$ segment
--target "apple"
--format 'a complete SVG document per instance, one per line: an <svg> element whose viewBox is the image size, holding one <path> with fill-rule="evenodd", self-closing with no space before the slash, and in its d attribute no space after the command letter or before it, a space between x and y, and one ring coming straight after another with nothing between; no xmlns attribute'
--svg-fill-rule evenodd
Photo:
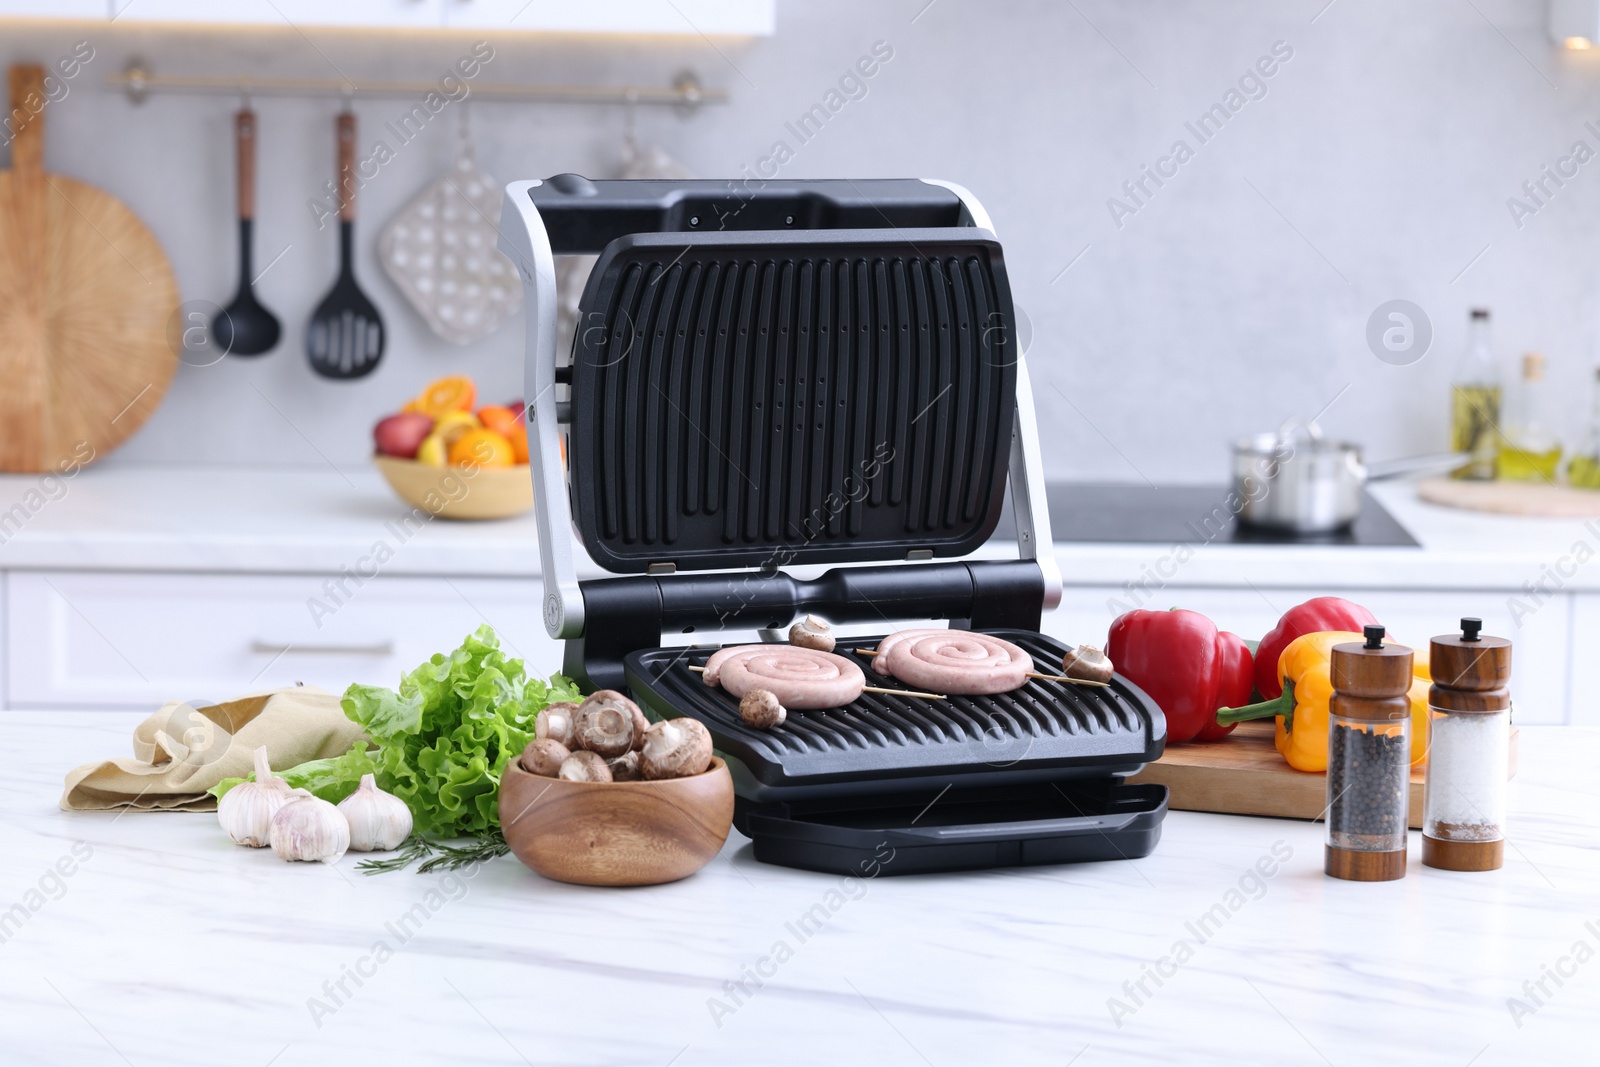
<svg viewBox="0 0 1600 1067"><path fill-rule="evenodd" d="M431 417L420 413L400 413L383 418L375 425L373 433L376 449L381 454L399 458L414 459L420 445L433 429L434 421Z"/></svg>

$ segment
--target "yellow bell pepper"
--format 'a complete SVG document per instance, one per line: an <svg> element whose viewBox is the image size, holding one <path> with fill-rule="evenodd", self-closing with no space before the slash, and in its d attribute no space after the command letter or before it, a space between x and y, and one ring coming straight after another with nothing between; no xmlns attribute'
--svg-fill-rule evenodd
<svg viewBox="0 0 1600 1067"><path fill-rule="evenodd" d="M1328 717L1333 688L1331 677L1331 651L1336 644L1363 641L1363 635L1353 632L1327 631L1302 635L1285 648L1279 658L1278 671L1284 690L1279 698L1218 712L1217 721L1224 724L1275 716L1275 746L1294 769L1310 772L1326 772L1328 761ZM1426 650L1414 655L1413 681L1408 694L1411 706L1413 766L1422 764L1427 755L1429 718L1428 691L1431 684Z"/></svg>

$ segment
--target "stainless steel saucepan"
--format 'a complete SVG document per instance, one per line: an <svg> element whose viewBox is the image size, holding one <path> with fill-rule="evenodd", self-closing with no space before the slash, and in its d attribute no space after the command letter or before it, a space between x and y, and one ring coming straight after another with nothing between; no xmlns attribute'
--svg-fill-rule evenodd
<svg viewBox="0 0 1600 1067"><path fill-rule="evenodd" d="M1371 465L1365 464L1360 445L1325 439L1316 423L1292 418L1275 433L1257 434L1238 439L1233 446L1233 498L1229 502L1243 524L1298 533L1323 533L1346 528L1359 514L1367 481L1432 469L1448 469L1466 462L1464 454L1443 454Z"/></svg>

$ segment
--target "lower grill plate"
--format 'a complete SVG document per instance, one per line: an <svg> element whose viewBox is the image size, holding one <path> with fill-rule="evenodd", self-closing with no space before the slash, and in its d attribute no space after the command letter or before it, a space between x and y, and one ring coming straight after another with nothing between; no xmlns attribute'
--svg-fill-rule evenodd
<svg viewBox="0 0 1600 1067"><path fill-rule="evenodd" d="M868 693L841 709L790 712L784 725L768 732L746 726L739 717L737 699L719 688L707 686L691 666L702 666L716 648L653 648L628 654L625 661L626 681L638 700L657 717L693 716L709 727L717 748L729 759L740 797L761 801L802 795L906 789L919 780L978 784L1105 777L1133 772L1162 754L1166 721L1155 703L1134 684L1117 675L1108 687L1082 686L1034 679L1014 692L990 696L951 696L946 700ZM981 631L1017 644L1032 655L1040 673L1058 673L1066 647L1051 638L1028 630ZM836 652L867 664L855 651L875 649L881 637L841 639ZM868 684L909 689L868 670Z"/></svg>

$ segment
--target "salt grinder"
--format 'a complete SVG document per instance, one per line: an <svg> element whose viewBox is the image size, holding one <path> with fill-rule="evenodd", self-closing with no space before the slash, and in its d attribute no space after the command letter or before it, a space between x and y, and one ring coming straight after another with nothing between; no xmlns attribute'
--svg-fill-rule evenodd
<svg viewBox="0 0 1600 1067"><path fill-rule="evenodd" d="M1481 619L1462 618L1461 633L1435 637L1430 644L1430 669L1434 682L1429 691L1431 737L1425 788L1422 861L1427 866L1454 871L1483 871L1499 869L1503 863L1510 727L1510 699L1507 687L1511 666L1511 644L1507 639L1481 635Z"/></svg>
<svg viewBox="0 0 1600 1067"><path fill-rule="evenodd" d="M1414 650L1404 646L1383 643L1384 627L1370 624L1363 629L1365 641L1335 645L1331 654L1331 676L1334 692L1330 702L1325 871L1329 876L1351 880L1379 881L1402 878L1406 870L1411 728L1409 691L1412 681Z"/></svg>

